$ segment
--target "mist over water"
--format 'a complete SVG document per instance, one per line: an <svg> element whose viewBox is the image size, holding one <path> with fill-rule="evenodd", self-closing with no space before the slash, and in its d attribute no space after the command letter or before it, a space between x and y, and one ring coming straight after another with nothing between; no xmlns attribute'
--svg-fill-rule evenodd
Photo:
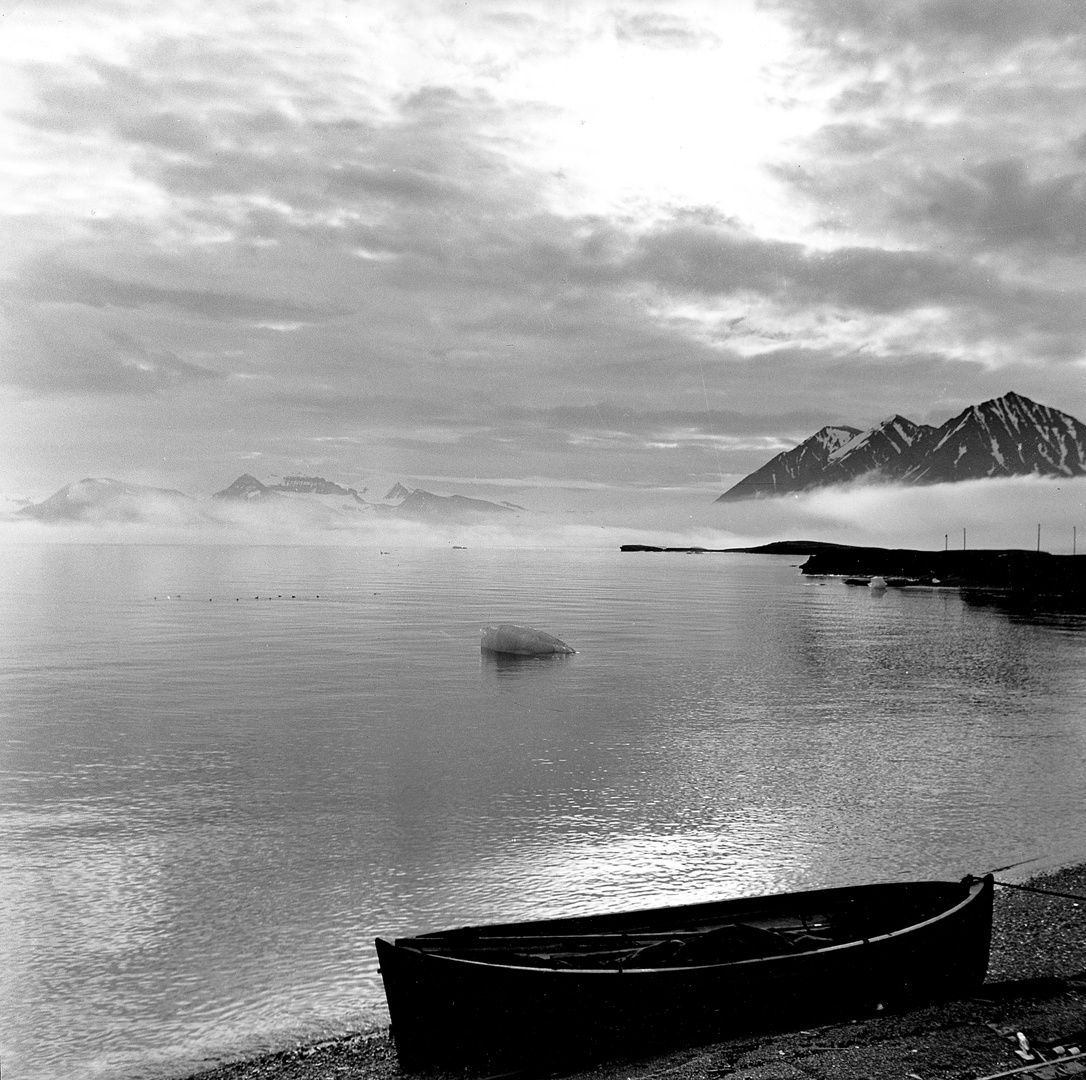
<svg viewBox="0 0 1086 1080"><path fill-rule="evenodd" d="M0 1001L5 1077L173 1077L226 1057L386 1019L371 938L479 921L544 916L902 877L954 877L1031 857L1058 861L1086 852L1080 797L1086 778L1086 620L1073 612L1048 616L967 604L952 591L874 591L801 578L788 557L622 554L613 547L557 549L286 544L259 545L8 545L0 578ZM479 654L479 627L507 620L554 632L579 650L575 656L517 662Z"/></svg>
<svg viewBox="0 0 1086 1080"><path fill-rule="evenodd" d="M1086 478L1061 480L1021 477L925 486L900 486L874 483L812 491L799 495L732 503L715 502L721 489L586 488L513 490L483 485L472 496L518 502L524 510L471 521L414 520L369 513L345 516L303 499L270 505L191 502L180 512L177 505L153 499L138 509L126 504L129 520L117 521L103 511L92 521L69 523L0 519L0 543L186 543L241 546L257 544L439 548L455 545L496 548L616 548L624 543L718 547L754 546L779 540L804 539L868 546L907 547L934 550L944 547L1035 548L1040 524L1042 550L1069 554L1076 545L1076 529L1086 534Z"/></svg>

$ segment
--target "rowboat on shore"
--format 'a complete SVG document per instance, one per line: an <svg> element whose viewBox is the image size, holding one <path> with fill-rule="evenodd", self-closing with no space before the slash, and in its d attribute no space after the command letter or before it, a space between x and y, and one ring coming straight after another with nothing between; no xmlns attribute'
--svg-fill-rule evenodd
<svg viewBox="0 0 1086 1080"><path fill-rule="evenodd" d="M885 1007L965 996L981 984L987 971L992 919L992 875L959 881L875 884L590 916L464 927L376 943L397 1052L403 1067L513 1068L531 1063L583 1061L870 1013Z"/></svg>

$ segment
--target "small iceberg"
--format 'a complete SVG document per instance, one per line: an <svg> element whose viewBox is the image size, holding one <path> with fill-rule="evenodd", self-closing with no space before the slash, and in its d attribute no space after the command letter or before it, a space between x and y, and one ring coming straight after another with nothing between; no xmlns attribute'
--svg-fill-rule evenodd
<svg viewBox="0 0 1086 1080"><path fill-rule="evenodd" d="M481 650L487 652L520 655L537 655L572 654L577 651L551 634L530 627L514 624L504 623L497 626L488 626L482 629Z"/></svg>
<svg viewBox="0 0 1086 1080"><path fill-rule="evenodd" d="M876 590L885 590L888 586L887 580L881 576L874 576L868 583L868 588Z"/></svg>

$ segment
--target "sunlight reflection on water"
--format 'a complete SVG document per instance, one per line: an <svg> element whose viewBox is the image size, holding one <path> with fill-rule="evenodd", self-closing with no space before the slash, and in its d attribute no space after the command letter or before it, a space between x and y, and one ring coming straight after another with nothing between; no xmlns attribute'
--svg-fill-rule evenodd
<svg viewBox="0 0 1086 1080"><path fill-rule="evenodd" d="M386 557L354 549L68 548L10 550L0 586L0 625L8 628L0 661L0 860L0 960L5 1066L24 1078L175 1075L216 1053L236 1054L337 1028L383 1022L383 1003L371 938L470 922L578 913L902 877L953 877L1028 857L1086 852L1080 795L1086 776L1086 642L1075 614L1007 612L940 591L875 593L804 579L782 558L633 556L610 552L406 552ZM577 655L512 661L480 654L479 627L499 621L528 622L570 641Z"/></svg>

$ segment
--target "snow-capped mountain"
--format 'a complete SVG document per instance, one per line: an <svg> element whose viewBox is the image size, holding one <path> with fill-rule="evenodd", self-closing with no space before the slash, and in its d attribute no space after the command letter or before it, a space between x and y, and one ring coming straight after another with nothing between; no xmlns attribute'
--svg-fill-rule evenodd
<svg viewBox="0 0 1086 1080"><path fill-rule="evenodd" d="M717 501L728 501L800 491L861 480L889 481L910 484L933 484L982 478L1027 475L1062 477L1086 475L1086 426L1070 416L1012 392L971 407L939 427L917 424L897 415L864 432L849 428L824 428L792 451L781 454L725 492ZM827 432L853 432L826 453Z"/></svg>
<svg viewBox="0 0 1086 1080"><path fill-rule="evenodd" d="M378 512L399 517L426 520L440 519L471 520L481 516L505 513L519 508L509 504L499 504L484 500L457 495L444 496L417 489L408 493L397 506L375 506Z"/></svg>
<svg viewBox="0 0 1086 1080"><path fill-rule="evenodd" d="M41 502L24 505L15 516L50 522L131 522L241 526L261 523L272 527L345 528L365 519L396 518L434 523L449 522L461 525L525 509L515 504L409 489L397 482L383 503L366 502L357 490L316 476L286 477L276 484L265 484L250 474L243 474L203 503L179 491L136 485L117 480L88 478L68 485Z"/></svg>
<svg viewBox="0 0 1086 1080"><path fill-rule="evenodd" d="M420 489L412 490L397 482L389 491L383 503L369 503L363 500L356 489L344 487L320 477L287 477L280 484L266 485L249 474L242 474L227 488L214 494L212 499L249 503L285 505L292 501L313 508L318 504L340 513L364 512L382 515L425 520L441 519L470 520L482 515L502 513L523 508L457 495L438 495Z"/></svg>
<svg viewBox="0 0 1086 1080"><path fill-rule="evenodd" d="M934 431L925 442L923 456L912 464L902 478L911 483L933 483L948 479L956 480L1032 474L1055 477L1086 475L1086 426L1068 415L1011 392L1004 396L972 407Z"/></svg>
<svg viewBox="0 0 1086 1080"><path fill-rule="evenodd" d="M235 503L239 502L264 504L271 503L287 504L291 501L314 505L321 504L332 510L360 510L368 506L356 489L345 487L320 477L287 476L278 484L266 485L250 474L243 474L226 488L212 495L213 499Z"/></svg>
<svg viewBox="0 0 1086 1080"><path fill-rule="evenodd" d="M351 498L360 503L363 501L358 490L352 487L346 487L320 477L312 476L285 476L278 484L270 485L271 489L286 493L303 494L327 496L343 496Z"/></svg>
<svg viewBox="0 0 1086 1080"><path fill-rule="evenodd" d="M109 478L85 478L65 486L41 502L23 507L18 515L40 520L56 522L97 521L134 522L163 517L186 518L193 512L195 501L180 491L133 484Z"/></svg>
<svg viewBox="0 0 1086 1080"><path fill-rule="evenodd" d="M840 474L845 482L855 476L874 472L883 473L895 473L904 456L909 455L916 445L937 430L927 425L919 425L899 415L895 415L865 432L861 432L830 455L823 476L823 482L836 483L833 477Z"/></svg>
<svg viewBox="0 0 1086 1080"><path fill-rule="evenodd" d="M727 501L784 494L803 490L820 482L833 454L862 434L859 429L845 426L826 426L793 449L779 454L758 470L746 477L716 501Z"/></svg>

